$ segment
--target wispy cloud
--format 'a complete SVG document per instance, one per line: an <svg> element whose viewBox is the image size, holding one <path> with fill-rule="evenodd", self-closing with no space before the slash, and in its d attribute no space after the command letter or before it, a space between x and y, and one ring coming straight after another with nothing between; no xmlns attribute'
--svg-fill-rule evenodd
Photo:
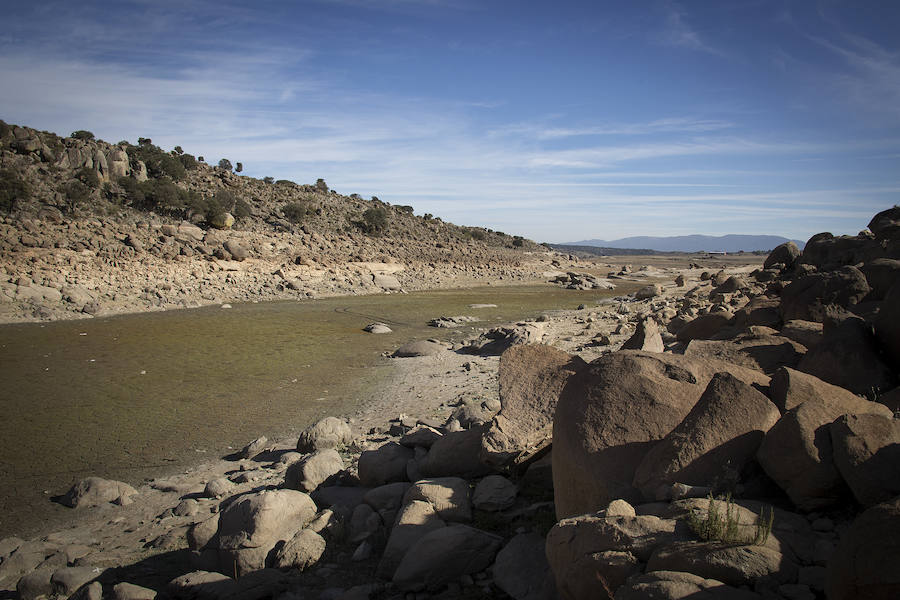
<svg viewBox="0 0 900 600"><path fill-rule="evenodd" d="M718 56L724 56L723 52L702 39L699 33L689 25L687 11L679 4L673 1L666 1L663 5L665 17L665 22L661 40L665 45L706 53Z"/></svg>

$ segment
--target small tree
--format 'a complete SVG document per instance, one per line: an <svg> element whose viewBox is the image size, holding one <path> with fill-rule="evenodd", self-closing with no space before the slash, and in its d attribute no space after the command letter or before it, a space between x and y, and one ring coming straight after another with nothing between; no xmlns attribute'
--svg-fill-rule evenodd
<svg viewBox="0 0 900 600"><path fill-rule="evenodd" d="M287 220L294 224L302 222L309 212L309 206L307 203L297 202L292 202L287 204L281 209L282 213Z"/></svg>
<svg viewBox="0 0 900 600"><path fill-rule="evenodd" d="M139 137L138 140L138 145L141 146L148 146L152 145L152 139L148 138Z"/></svg>
<svg viewBox="0 0 900 600"><path fill-rule="evenodd" d="M386 231L388 224L388 212L382 207L373 207L365 211L362 216L362 221L358 223L361 229L366 233L370 235L380 235Z"/></svg>
<svg viewBox="0 0 900 600"><path fill-rule="evenodd" d="M85 141L90 141L96 139L93 133L89 131L85 130L78 130L73 132L70 136L72 138Z"/></svg>
<svg viewBox="0 0 900 600"><path fill-rule="evenodd" d="M235 171L237 173L239 173L243 171L243 166L241 162L237 162L236 164Z"/></svg>
<svg viewBox="0 0 900 600"><path fill-rule="evenodd" d="M267 176L263 178L263 182L267 184L274 184L275 181L273 177L269 176Z"/></svg>
<svg viewBox="0 0 900 600"><path fill-rule="evenodd" d="M328 193L329 189L324 179L320 178L315 182L315 187L318 192L324 193Z"/></svg>
<svg viewBox="0 0 900 600"><path fill-rule="evenodd" d="M9 214L15 209L19 202L26 200L31 197L31 189L27 182L14 170L9 168L0 170L0 208Z"/></svg>
<svg viewBox="0 0 900 600"><path fill-rule="evenodd" d="M79 207L87 203L91 194L91 189L78 179L74 179L61 186L60 191L63 196L63 211L71 216Z"/></svg>
<svg viewBox="0 0 900 600"><path fill-rule="evenodd" d="M182 155L184 152L181 146L175 146L174 148L174 152L178 155Z"/></svg>
<svg viewBox="0 0 900 600"><path fill-rule="evenodd" d="M231 171L233 167L231 162L227 159L223 158L219 161L218 166L219 168L224 170Z"/></svg>

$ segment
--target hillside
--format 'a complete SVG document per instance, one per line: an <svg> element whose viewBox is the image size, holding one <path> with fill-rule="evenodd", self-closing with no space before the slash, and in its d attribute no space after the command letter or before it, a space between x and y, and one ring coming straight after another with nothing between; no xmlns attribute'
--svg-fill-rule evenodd
<svg viewBox="0 0 900 600"><path fill-rule="evenodd" d="M747 252L762 251L767 252L781 244L792 240L802 249L805 242L772 235L744 235L730 234L722 236L697 235L662 237L643 236L629 237L610 241L595 239L560 244L566 246L590 246L619 249L634 249L651 250L661 252Z"/></svg>
<svg viewBox="0 0 900 600"><path fill-rule="evenodd" d="M257 179L234 173L230 165L212 166L177 147L169 152L140 137L137 144L96 140L90 132L78 131L68 138L0 121L0 255L3 265L0 280L0 321L70 318L86 315L194 306L224 302L420 289L535 278L549 261L548 249L524 238L477 227L456 226L431 215L414 215L414 208L336 192L320 179L312 184Z"/></svg>

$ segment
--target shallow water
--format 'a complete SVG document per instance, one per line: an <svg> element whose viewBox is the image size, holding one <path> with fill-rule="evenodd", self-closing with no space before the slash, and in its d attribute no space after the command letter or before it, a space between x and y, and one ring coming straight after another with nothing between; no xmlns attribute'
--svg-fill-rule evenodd
<svg viewBox="0 0 900 600"><path fill-rule="evenodd" d="M543 285L429 291L409 294L332 298L312 301L235 304L231 310L216 307L42 324L0 325L0 409L5 419L0 441L0 537L13 534L24 536L48 530L65 519L68 510L49 501L50 496L64 492L71 483L92 474L139 484L146 478L223 456L261 434L277 440L300 430L321 416L347 414L363 402L390 365L381 355L412 339L460 337L473 333L470 327L446 331L425 326L431 317L466 314L481 317L478 328L535 315L545 310L576 307L613 294L609 292L577 292ZM372 336L361 329L376 319L390 324L394 334ZM498 308L468 309L472 303L496 303Z"/></svg>

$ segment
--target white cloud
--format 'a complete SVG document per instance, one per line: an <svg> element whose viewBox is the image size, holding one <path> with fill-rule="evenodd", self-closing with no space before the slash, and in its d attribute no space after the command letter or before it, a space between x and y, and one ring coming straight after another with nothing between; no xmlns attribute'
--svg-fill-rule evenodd
<svg viewBox="0 0 900 600"><path fill-rule="evenodd" d="M702 39L698 32L693 29L688 22L687 11L675 1L668 1L664 3L665 19L665 25L662 35L661 41L666 45L702 52L717 56L725 56L722 51L710 45Z"/></svg>

